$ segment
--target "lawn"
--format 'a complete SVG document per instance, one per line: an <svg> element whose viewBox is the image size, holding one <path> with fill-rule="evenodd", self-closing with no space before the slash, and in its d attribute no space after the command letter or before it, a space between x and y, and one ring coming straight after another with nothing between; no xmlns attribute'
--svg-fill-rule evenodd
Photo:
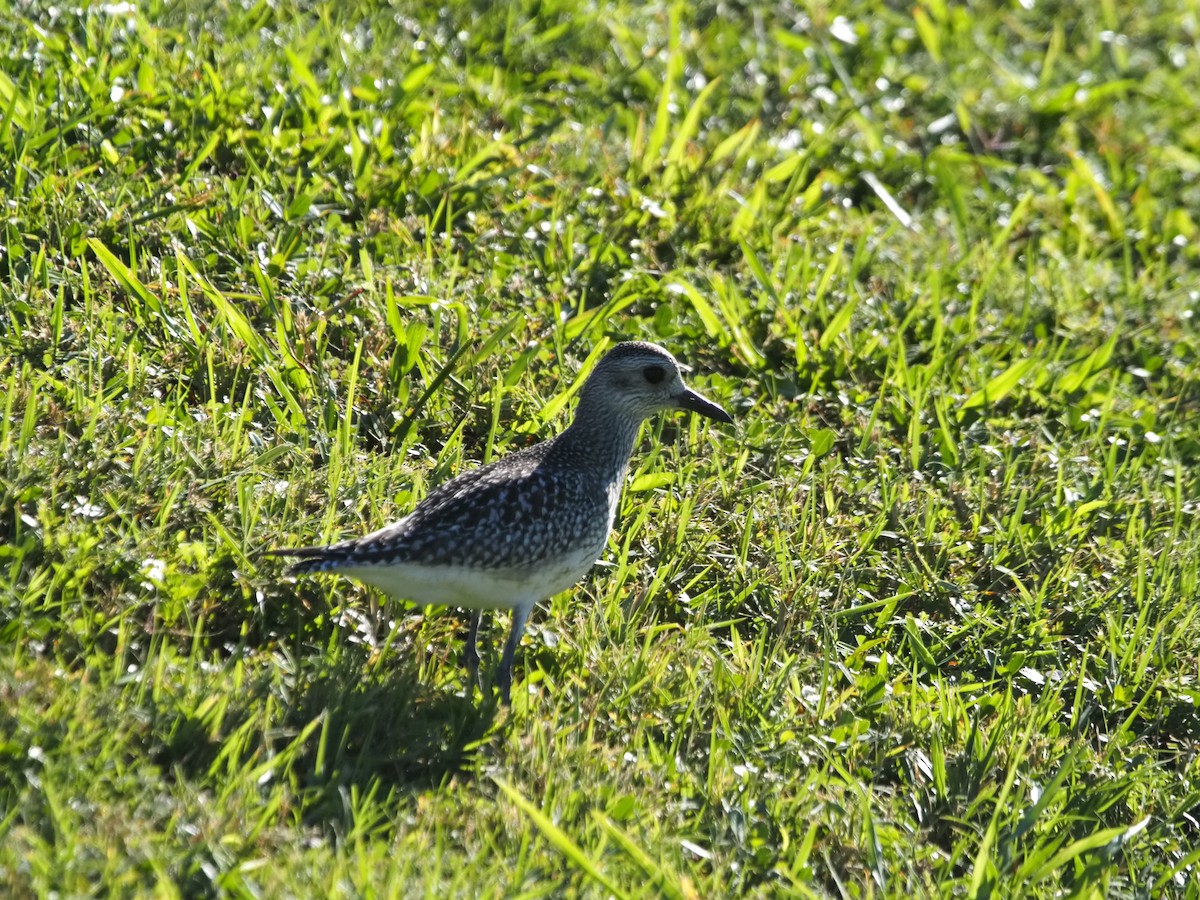
<svg viewBox="0 0 1200 900"><path fill-rule="evenodd" d="M10 897L1200 897L1200 43L1200 21L1191 2L772 3L484 2L163 2L63 5L20 1L0 14L0 732L0 894ZM555 433L567 424L578 383L603 349L622 339L655 340L691 367L689 382L733 413L736 426L665 416L644 426L607 554L578 587L535 610L518 657L512 709L473 687L460 663L464 615L390 601L344 578L287 579L265 548L335 540L383 525L454 474ZM484 655L495 661L508 619L495 616Z"/></svg>

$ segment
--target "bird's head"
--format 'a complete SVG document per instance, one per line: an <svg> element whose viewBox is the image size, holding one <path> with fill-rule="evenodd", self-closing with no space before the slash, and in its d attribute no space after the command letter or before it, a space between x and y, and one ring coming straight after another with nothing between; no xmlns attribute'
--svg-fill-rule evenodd
<svg viewBox="0 0 1200 900"><path fill-rule="evenodd" d="M720 422L730 423L734 420L724 409L688 387L684 382L680 365L670 353L657 345L645 342L624 342L617 345L600 360L586 381L581 392L581 404L593 405L640 420L660 412L676 409L688 410Z"/></svg>

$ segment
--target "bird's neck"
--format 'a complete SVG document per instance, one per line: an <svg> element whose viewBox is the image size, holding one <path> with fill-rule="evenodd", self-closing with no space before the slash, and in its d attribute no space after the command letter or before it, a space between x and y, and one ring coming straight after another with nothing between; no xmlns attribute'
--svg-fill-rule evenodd
<svg viewBox="0 0 1200 900"><path fill-rule="evenodd" d="M623 479L637 439L640 423L620 416L588 415L586 410L577 410L575 420L556 440L556 451L573 456L577 454L581 460L590 460L605 483L619 482Z"/></svg>

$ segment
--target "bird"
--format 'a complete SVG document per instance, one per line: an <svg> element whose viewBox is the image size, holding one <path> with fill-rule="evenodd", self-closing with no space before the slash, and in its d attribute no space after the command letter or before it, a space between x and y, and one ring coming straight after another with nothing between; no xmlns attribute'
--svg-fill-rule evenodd
<svg viewBox="0 0 1200 900"><path fill-rule="evenodd" d="M284 574L335 573L352 577L397 598L421 605L442 605L470 610L464 657L471 676L478 681L479 658L477 640L483 610L511 609L511 625L494 680L504 707L510 706L513 660L533 606L575 585L604 553L641 423L659 413L683 409L725 424L734 420L723 408L685 385L680 364L669 351L651 342L629 341L616 344L601 358L582 385L571 424L555 436L454 477L430 491L406 516L371 533L329 545L272 549L268 554L296 558Z"/></svg>

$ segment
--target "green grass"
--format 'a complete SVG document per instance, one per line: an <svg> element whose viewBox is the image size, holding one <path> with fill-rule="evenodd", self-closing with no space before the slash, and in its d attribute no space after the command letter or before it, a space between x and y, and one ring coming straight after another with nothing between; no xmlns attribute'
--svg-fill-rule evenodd
<svg viewBox="0 0 1200 900"><path fill-rule="evenodd" d="M1188 3L816 5L514 3L151 3L132 6L23 4L0 14L0 467L0 891L7 896L817 896L1200 897L1200 332L1193 317L1200 299L1200 31ZM351 536L402 514L435 483L561 429L586 362L607 340L655 339L693 367L692 381L737 416L736 430L681 417L647 426L604 565L536 612L520 654L511 713L472 693L458 661L464 622L456 612L388 603L347 580L284 581L263 548Z"/></svg>

